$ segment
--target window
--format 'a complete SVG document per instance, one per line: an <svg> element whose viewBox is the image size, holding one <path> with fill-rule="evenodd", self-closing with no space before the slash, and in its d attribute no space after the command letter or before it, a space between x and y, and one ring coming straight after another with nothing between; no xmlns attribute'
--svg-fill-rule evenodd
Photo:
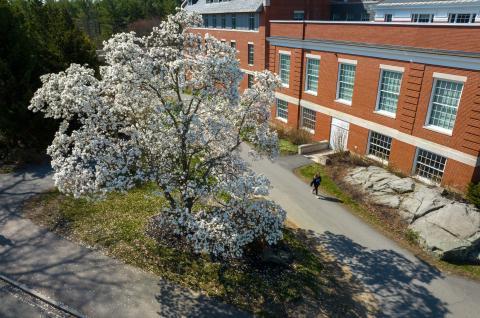
<svg viewBox="0 0 480 318"><path fill-rule="evenodd" d="M250 13L249 16L249 30L255 30L255 15L254 13Z"/></svg>
<svg viewBox="0 0 480 318"><path fill-rule="evenodd" d="M354 84L356 69L356 65L350 64L341 63L339 64L338 87L338 94L337 99L345 101L351 103L353 94Z"/></svg>
<svg viewBox="0 0 480 318"><path fill-rule="evenodd" d="M208 19L208 15L203 15L203 21L204 27L206 27L207 29L208 25L208 21L209 23Z"/></svg>
<svg viewBox="0 0 480 318"><path fill-rule="evenodd" d="M420 23L429 23L433 22L434 14L412 14L411 17L411 22Z"/></svg>
<svg viewBox="0 0 480 318"><path fill-rule="evenodd" d="M306 12L298 10L300 11L294 11L293 18L293 20L304 20L305 13Z"/></svg>
<svg viewBox="0 0 480 318"><path fill-rule="evenodd" d="M236 41L231 41L230 44L231 48L236 49Z"/></svg>
<svg viewBox="0 0 480 318"><path fill-rule="evenodd" d="M222 39L221 42L222 44L226 44L226 40Z"/></svg>
<svg viewBox="0 0 480 318"><path fill-rule="evenodd" d="M247 74L247 86L248 88L252 88L254 84L254 76L251 74Z"/></svg>
<svg viewBox="0 0 480 318"><path fill-rule="evenodd" d="M392 22L392 14L385 14L384 17L384 22Z"/></svg>
<svg viewBox="0 0 480 318"><path fill-rule="evenodd" d="M430 110L428 118L427 125L438 127L450 131L453 129L460 100L461 93L463 88L463 83L462 83L439 79L434 80L434 87L431 100Z"/></svg>
<svg viewBox="0 0 480 318"><path fill-rule="evenodd" d="M231 17L231 25L232 29L236 29L237 25L236 24L236 14L232 14Z"/></svg>
<svg viewBox="0 0 480 318"><path fill-rule="evenodd" d="M476 14L449 14L449 23L474 23L476 18Z"/></svg>
<svg viewBox="0 0 480 318"><path fill-rule="evenodd" d="M290 70L290 55L280 53L280 76L282 85L287 87L289 86Z"/></svg>
<svg viewBox="0 0 480 318"><path fill-rule="evenodd" d="M288 118L288 103L285 101L280 99L276 99L276 117L279 118L287 120Z"/></svg>
<svg viewBox="0 0 480 318"><path fill-rule="evenodd" d="M306 91L314 93L317 93L318 88L319 70L320 60L317 58L307 58L306 79Z"/></svg>
<svg viewBox="0 0 480 318"><path fill-rule="evenodd" d="M311 131L315 131L316 116L316 112L312 110L307 108L301 107L301 127Z"/></svg>
<svg viewBox="0 0 480 318"><path fill-rule="evenodd" d="M379 87L377 111L382 111L394 114L396 113L402 78L402 74L403 73L389 70L381 70L381 77Z"/></svg>
<svg viewBox="0 0 480 318"><path fill-rule="evenodd" d="M217 17L216 15L212 15L212 27L215 28L217 27Z"/></svg>
<svg viewBox="0 0 480 318"><path fill-rule="evenodd" d="M222 14L221 19L221 26L222 28L226 28L226 15L224 14Z"/></svg>
<svg viewBox="0 0 480 318"><path fill-rule="evenodd" d="M422 149L418 149L417 152L416 162L415 169L415 174L418 176L434 182L436 183L440 183L442 179L447 159L444 157L428 151Z"/></svg>
<svg viewBox="0 0 480 318"><path fill-rule="evenodd" d="M368 154L381 159L382 160L388 161L389 159L391 148L392 138L382 134L372 131L370 132L369 143Z"/></svg>
<svg viewBox="0 0 480 318"><path fill-rule="evenodd" d="M370 19L370 18L369 14L365 13L362 13L361 16L361 21L369 21Z"/></svg>
<svg viewBox="0 0 480 318"><path fill-rule="evenodd" d="M248 45L248 63L249 65L253 65L254 63L254 45L250 43Z"/></svg>

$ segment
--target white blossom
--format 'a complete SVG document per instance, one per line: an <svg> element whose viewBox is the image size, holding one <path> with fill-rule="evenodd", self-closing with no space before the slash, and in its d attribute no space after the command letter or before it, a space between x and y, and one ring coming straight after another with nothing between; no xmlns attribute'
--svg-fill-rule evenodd
<svg viewBox="0 0 480 318"><path fill-rule="evenodd" d="M235 50L208 35L202 36L190 33L191 27L201 24L201 18L195 14L179 11L145 37L138 37L133 33L117 34L104 43L107 65L100 67L100 75L96 78L94 70L73 63L65 72L41 76L43 86L35 93L29 108L61 121L60 127L48 151L55 172L54 179L59 190L76 197L103 194L113 191L124 191L146 182L155 182L168 203L168 208L161 211L151 220L150 233L163 242L174 245L180 242L198 252L205 252L222 257L239 257L247 244L260 239L272 245L281 239L285 212L273 202L267 200L269 185L267 178L255 174L239 155L239 147L244 140L253 145L257 155L273 158L278 154L277 136L269 127L270 107L274 99L274 91L279 82L276 76L267 71L255 73L255 85L241 94L238 87L243 77Z"/></svg>

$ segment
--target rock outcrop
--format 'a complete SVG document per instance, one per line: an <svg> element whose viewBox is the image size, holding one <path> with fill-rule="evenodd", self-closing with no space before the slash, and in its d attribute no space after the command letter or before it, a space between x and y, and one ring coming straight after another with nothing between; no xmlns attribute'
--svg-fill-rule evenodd
<svg viewBox="0 0 480 318"><path fill-rule="evenodd" d="M409 228L416 232L423 247L432 252L440 258L445 260L461 262L468 261L480 262L480 211L470 204L455 201L444 197L442 189L434 186L426 186L409 177L401 178L380 167L371 166L352 169L345 178L346 182L358 186L367 194L374 203L396 209L402 218L409 224Z"/></svg>

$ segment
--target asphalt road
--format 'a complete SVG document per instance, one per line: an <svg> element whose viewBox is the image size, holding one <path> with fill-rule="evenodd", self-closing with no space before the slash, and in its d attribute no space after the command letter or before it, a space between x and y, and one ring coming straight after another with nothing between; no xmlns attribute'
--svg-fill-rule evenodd
<svg viewBox="0 0 480 318"><path fill-rule="evenodd" d="M378 298L380 317L480 317L480 284L460 277L444 274L420 260L410 252L402 248L393 241L384 236L355 216L333 198L319 199L312 195L309 187L292 173L292 169L310 162L306 158L299 156L283 157L274 163L267 160L250 162L254 170L267 176L272 184L271 197L287 211L287 217L302 228L312 231L317 237L317 241L333 253L337 259L350 267L355 275ZM246 148L242 155L247 159Z"/></svg>

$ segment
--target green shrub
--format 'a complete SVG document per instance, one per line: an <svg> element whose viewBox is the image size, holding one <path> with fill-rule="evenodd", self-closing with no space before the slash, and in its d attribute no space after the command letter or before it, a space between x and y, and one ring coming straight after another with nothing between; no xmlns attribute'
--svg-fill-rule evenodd
<svg viewBox="0 0 480 318"><path fill-rule="evenodd" d="M467 198L469 202L473 204L478 208L480 208L480 182L476 183L477 184L472 183L470 184L467 191Z"/></svg>
<svg viewBox="0 0 480 318"><path fill-rule="evenodd" d="M284 125L278 124L272 124L272 128L277 132L279 139L284 139L290 142L295 145L299 145L311 143L313 141L312 136L310 133L302 129L288 127Z"/></svg>
<svg viewBox="0 0 480 318"><path fill-rule="evenodd" d="M419 240L419 236L418 232L415 231L411 229L407 229L404 235L406 240L410 243L414 245L418 244Z"/></svg>

